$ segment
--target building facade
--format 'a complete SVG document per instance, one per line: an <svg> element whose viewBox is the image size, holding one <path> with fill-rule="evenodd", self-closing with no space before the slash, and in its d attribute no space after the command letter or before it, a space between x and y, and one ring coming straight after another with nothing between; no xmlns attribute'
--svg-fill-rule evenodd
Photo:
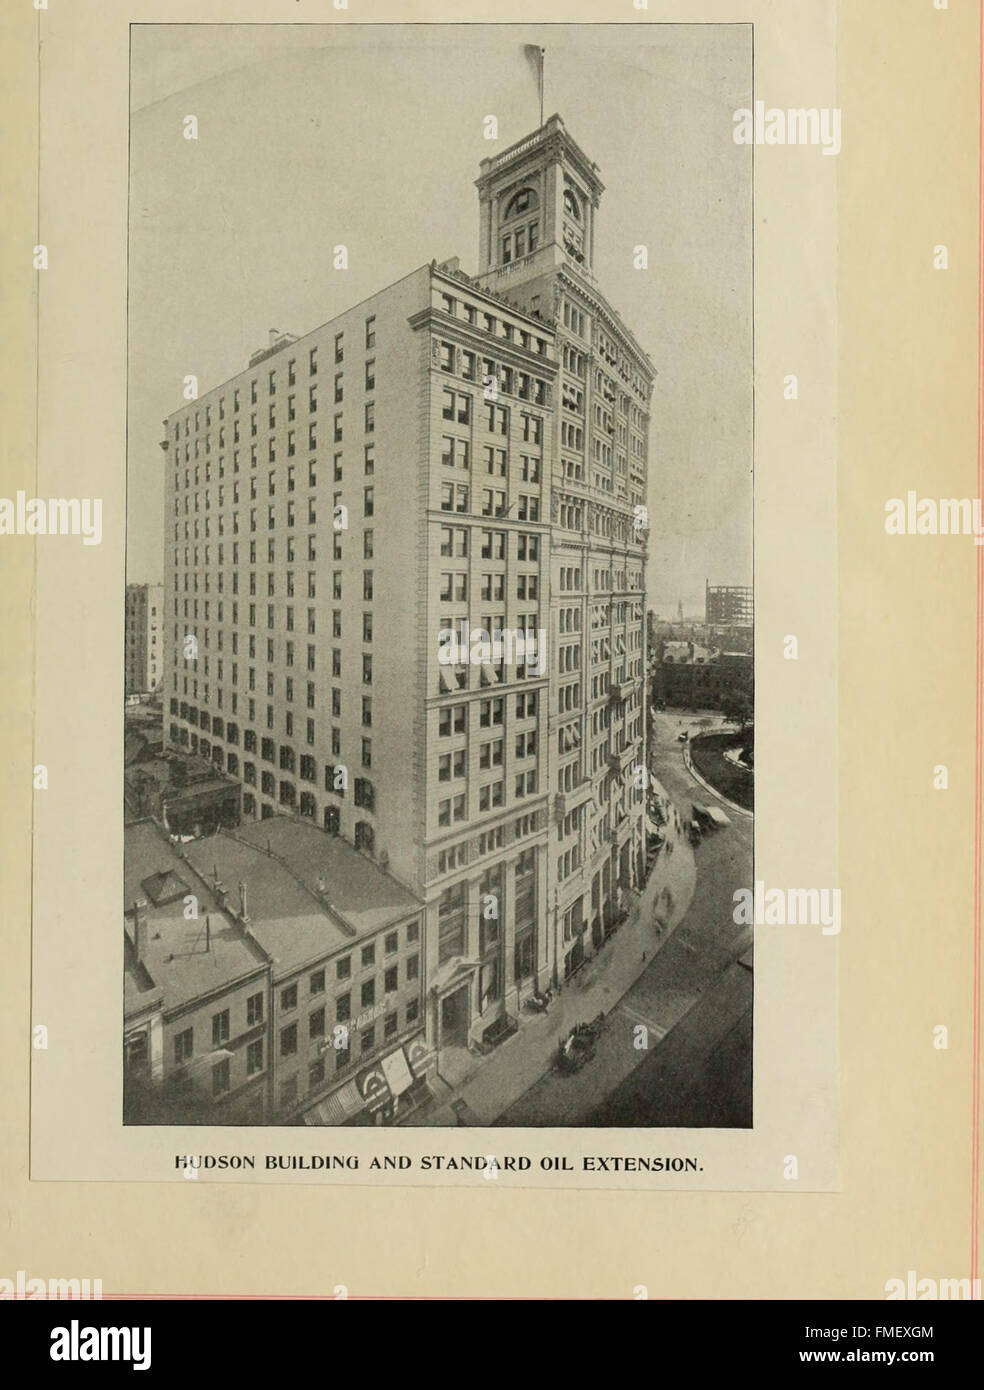
<svg viewBox="0 0 984 1390"><path fill-rule="evenodd" d="M483 164L477 184L480 201L480 281L553 324L559 371L550 450L550 591L548 611L553 652L547 773L552 795L551 880L552 957L559 977L568 977L603 940L618 917L625 890L641 881L644 866L643 787L637 770L645 768L645 572L648 537L647 491L652 364L597 285L593 267L602 186L598 171L554 115L539 131Z"/></svg>
<svg viewBox="0 0 984 1390"><path fill-rule="evenodd" d="M430 1054L424 1043L421 903L341 839L282 817L235 832L224 831L182 844L149 819L128 826L125 835L124 1015L125 1113L131 1123L301 1123L314 1111L317 1123L377 1123L406 1112L425 1087Z"/></svg>
<svg viewBox="0 0 984 1390"><path fill-rule="evenodd" d="M754 592L751 586L713 586L705 580L705 623L710 626L722 625L740 628L751 628L754 623Z"/></svg>
<svg viewBox="0 0 984 1390"><path fill-rule="evenodd" d="M722 710L736 702L747 701L750 709L754 698L754 662L751 652L733 652L702 646L692 641L677 641L660 639L657 648L657 660L653 668L652 689L654 702L676 708L695 710Z"/></svg>
<svg viewBox="0 0 984 1390"><path fill-rule="evenodd" d="M483 1050L509 1032L525 995L573 972L616 921L624 893L642 874L644 793L633 770L645 766L643 704L647 457L652 366L593 282L592 258L601 184L596 171L555 116L537 133L481 167L481 270L470 278L454 260L422 267L306 336L276 335L245 371L165 420L165 741L210 759L244 783L243 821L291 815L347 839L423 902L422 1017L427 1045L446 1067L457 1049ZM525 642L494 641L494 634L531 634Z"/></svg>
<svg viewBox="0 0 984 1390"><path fill-rule="evenodd" d="M163 672L163 632L164 586L157 584L127 584L125 600L125 691L127 695L153 693L160 685Z"/></svg>

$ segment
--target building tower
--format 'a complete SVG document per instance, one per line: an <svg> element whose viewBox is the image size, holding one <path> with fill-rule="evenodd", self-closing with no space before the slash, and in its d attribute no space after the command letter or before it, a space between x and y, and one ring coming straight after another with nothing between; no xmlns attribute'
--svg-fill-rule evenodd
<svg viewBox="0 0 984 1390"><path fill-rule="evenodd" d="M637 771L646 765L644 703L648 432L653 373L652 363L595 284L594 255L599 204L604 188L597 169L554 114L540 130L483 163L477 185L480 204L480 283L554 326L561 369L549 450L551 503L549 626L552 653L548 735L553 818L551 870L557 971L568 977L616 924L628 888L639 883L644 859L644 792Z"/></svg>

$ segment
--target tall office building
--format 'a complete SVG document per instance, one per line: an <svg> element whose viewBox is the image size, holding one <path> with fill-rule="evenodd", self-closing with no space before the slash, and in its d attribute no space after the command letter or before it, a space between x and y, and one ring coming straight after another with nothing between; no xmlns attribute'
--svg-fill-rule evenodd
<svg viewBox="0 0 984 1390"><path fill-rule="evenodd" d="M569 975L603 939L618 914L622 891L640 880L644 862L643 793L636 770L644 767L645 567L648 538L647 491L649 410L654 374L650 360L599 289L593 271L599 204L604 187L593 164L554 115L541 129L494 158L483 160L477 185L480 199L480 284L554 324L559 372L550 446L549 614L552 649L547 768L553 811L549 911L545 915L556 935L551 955L561 976Z"/></svg>
<svg viewBox="0 0 984 1390"><path fill-rule="evenodd" d="M595 284L592 267L601 184L596 170L554 115L539 131L480 167L481 269L470 278L454 260L422 267L301 339L276 332L244 371L165 420L166 738L211 759L244 782L243 816L298 815L348 839L424 901L424 1022L427 1042L453 1077L455 1049L490 1046L511 1030L523 997L578 968L617 920L622 895L642 873L644 793L633 770L644 765L645 513L651 363ZM475 635L543 632L537 643L474 642Z"/></svg>
<svg viewBox="0 0 984 1390"><path fill-rule="evenodd" d="M164 607L164 586L157 584L127 584L125 600L125 694L145 694L155 691L160 684L163 668L162 622Z"/></svg>

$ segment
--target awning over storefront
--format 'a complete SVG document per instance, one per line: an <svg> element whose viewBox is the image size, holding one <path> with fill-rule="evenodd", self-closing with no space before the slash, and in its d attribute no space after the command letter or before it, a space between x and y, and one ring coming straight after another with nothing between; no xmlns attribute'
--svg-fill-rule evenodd
<svg viewBox="0 0 984 1390"><path fill-rule="evenodd" d="M342 1125L361 1112L364 1108L364 1103L354 1080L350 1080L337 1090L305 1112L303 1118L305 1125L317 1126Z"/></svg>
<svg viewBox="0 0 984 1390"><path fill-rule="evenodd" d="M360 1117L363 1123L379 1122L378 1112L385 1111L388 1117L384 1122L389 1123L401 1105L416 1104L416 1091L426 1090L426 1083L414 1073L405 1047L401 1044L363 1070L330 1095L304 1112L303 1123L310 1126L342 1125ZM409 1045L411 1053L420 1053L423 1038L416 1038Z"/></svg>
<svg viewBox="0 0 984 1390"><path fill-rule="evenodd" d="M390 1090L394 1096L399 1096L413 1085L415 1079L412 1073L402 1045L382 1060L382 1069Z"/></svg>

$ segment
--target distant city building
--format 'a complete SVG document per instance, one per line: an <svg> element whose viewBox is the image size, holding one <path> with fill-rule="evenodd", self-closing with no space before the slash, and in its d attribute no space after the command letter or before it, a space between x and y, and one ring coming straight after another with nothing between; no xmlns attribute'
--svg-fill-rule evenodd
<svg viewBox="0 0 984 1390"><path fill-rule="evenodd" d="M344 837L424 903L422 1025L429 1049L481 1051L509 1034L524 996L570 975L603 941L644 872L644 793L631 772L645 763L643 706L646 534L637 524L646 496L652 364L594 281L596 218L603 187L595 167L555 115L540 129L480 166L480 274L470 278L454 260L424 266L302 338L275 332L247 370L178 410L165 421L166 747L194 752L243 782L243 816L262 829L290 815ZM467 645L467 633L539 633L536 650L509 660ZM466 647L449 664L441 660L441 633L458 633Z"/></svg>
<svg viewBox="0 0 984 1390"><path fill-rule="evenodd" d="M729 701L745 699L751 702L754 694L754 662L751 652L733 652L700 645L692 640L686 641L660 639L653 671L652 690L654 701L673 707L692 709L720 709Z"/></svg>
<svg viewBox="0 0 984 1390"><path fill-rule="evenodd" d="M705 589L705 621L708 626L721 625L732 625L738 627L752 627L754 623L754 613L753 588L744 586L713 586L706 580Z"/></svg>
<svg viewBox="0 0 984 1390"><path fill-rule="evenodd" d="M163 634L164 586L160 584L127 584L125 600L125 691L127 695L151 693L157 689L161 681L163 669Z"/></svg>

